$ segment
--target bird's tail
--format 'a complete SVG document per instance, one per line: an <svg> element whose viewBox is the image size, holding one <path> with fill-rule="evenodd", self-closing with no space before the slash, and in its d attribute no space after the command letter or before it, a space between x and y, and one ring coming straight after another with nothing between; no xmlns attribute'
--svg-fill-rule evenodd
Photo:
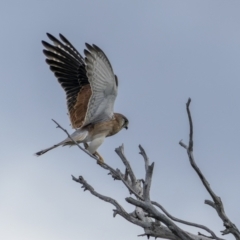
<svg viewBox="0 0 240 240"><path fill-rule="evenodd" d="M62 144L58 144L54 145L52 147L48 148L47 148L36 153L33 155L39 156L43 155L45 153L61 145Z"/></svg>
<svg viewBox="0 0 240 240"><path fill-rule="evenodd" d="M72 139L77 142L79 143L84 141L83 140L87 137L88 133L88 131L86 130L79 129L77 130L72 134L71 133L71 138L67 138L61 142L60 142L57 144L53 145L53 146L42 150L34 154L34 155L39 156L40 156L53 149L57 147L63 145L61 146L71 145L69 146L74 145L76 144L72 141Z"/></svg>

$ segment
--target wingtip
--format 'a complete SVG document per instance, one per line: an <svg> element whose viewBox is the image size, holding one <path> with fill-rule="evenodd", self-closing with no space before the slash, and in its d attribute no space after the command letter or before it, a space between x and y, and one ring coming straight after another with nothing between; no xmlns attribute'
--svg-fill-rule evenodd
<svg viewBox="0 0 240 240"><path fill-rule="evenodd" d="M47 37L51 39L53 36L49 33L47 31L46 35L49 36Z"/></svg>
<svg viewBox="0 0 240 240"><path fill-rule="evenodd" d="M49 39L55 43L56 41L58 44L59 40L49 33L46 33Z"/></svg>
<svg viewBox="0 0 240 240"><path fill-rule="evenodd" d="M84 54L86 57L91 55L91 53L86 49L84 49Z"/></svg>
<svg viewBox="0 0 240 240"><path fill-rule="evenodd" d="M101 49L96 45L94 44L92 45L94 49L100 52L103 52L102 49Z"/></svg>
<svg viewBox="0 0 240 240"><path fill-rule="evenodd" d="M93 46L87 43L85 43L85 45L89 51L93 51L94 50Z"/></svg>
<svg viewBox="0 0 240 240"><path fill-rule="evenodd" d="M43 40L41 41L43 46L48 49L51 48L53 48L53 46L47 42Z"/></svg>
<svg viewBox="0 0 240 240"><path fill-rule="evenodd" d="M62 41L66 43L68 43L69 42L65 36L60 33L59 32L59 36Z"/></svg>
<svg viewBox="0 0 240 240"><path fill-rule="evenodd" d="M46 57L48 57L49 53L49 51L45 49L43 49L43 52Z"/></svg>

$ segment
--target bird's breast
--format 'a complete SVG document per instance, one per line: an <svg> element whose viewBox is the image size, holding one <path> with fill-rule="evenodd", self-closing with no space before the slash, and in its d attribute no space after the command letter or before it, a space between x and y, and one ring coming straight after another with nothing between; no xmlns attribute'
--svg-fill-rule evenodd
<svg viewBox="0 0 240 240"><path fill-rule="evenodd" d="M89 133L89 138L94 139L94 137L98 135L107 137L115 134L121 130L119 126L119 123L115 120L117 119L112 119L112 120L101 122L93 124L91 124L87 126L87 129Z"/></svg>

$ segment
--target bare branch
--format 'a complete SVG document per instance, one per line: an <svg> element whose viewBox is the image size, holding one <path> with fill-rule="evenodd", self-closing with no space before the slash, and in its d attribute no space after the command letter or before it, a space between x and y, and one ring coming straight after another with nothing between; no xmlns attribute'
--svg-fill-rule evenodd
<svg viewBox="0 0 240 240"><path fill-rule="evenodd" d="M142 227L147 235L155 237L171 239L172 240L181 240L178 238L165 227L164 226L160 226L159 223L156 223L148 221L146 219L143 212L140 211L142 210L138 208L137 207L135 212L133 213L128 214L124 209L116 200L106 196L102 195L95 191L93 187L85 181L83 177L81 176L78 178L72 176L72 179L76 182L80 183L85 191L89 190L91 194L106 202L110 203L116 207L117 208L113 210L113 215L114 217L118 214L124 218L128 221L134 224ZM142 221L145 220L147 221Z"/></svg>
<svg viewBox="0 0 240 240"><path fill-rule="evenodd" d="M190 131L189 136L189 144L188 148L181 140L179 144L187 150L187 152L189 159L191 165L198 175L203 184L208 192L211 196L213 200L213 202L206 200L205 203L209 205L215 209L222 220L224 225L226 228L223 232L222 230L222 235L228 234L231 233L234 235L237 240L240 240L240 232L235 225L230 220L227 216L224 210L224 207L220 197L217 196L211 188L210 185L201 171L197 165L194 159L193 152L193 126L190 108L191 99L189 98L188 102L187 102L186 106L189 122Z"/></svg>
<svg viewBox="0 0 240 240"><path fill-rule="evenodd" d="M119 177L120 179L128 189L130 193L130 194L134 194L138 199L142 199L143 201L142 193L141 180L135 180L137 181L133 184L129 179L125 179L123 175L121 174L120 170L116 169L119 171Z"/></svg>
<svg viewBox="0 0 240 240"><path fill-rule="evenodd" d="M213 231L206 227L206 226L190 222L179 219L175 217L170 214L158 203L154 201L151 201L152 204L158 207L171 219L176 222L177 222L187 225L195 227L202 229L203 229L211 234L213 239L223 240L222 238L218 238Z"/></svg>
<svg viewBox="0 0 240 240"><path fill-rule="evenodd" d="M133 181L129 181L125 176L124 178L120 172L119 175L119 176L124 184L129 189L130 193L133 193L137 198L142 200L145 199L146 201L150 201L150 190L152 177L154 165L154 163L152 163L149 167L149 161L145 151L143 148L144 147L139 146L140 150L140 154L143 155L145 162L145 166L146 172L144 184L143 189L141 186L141 180L137 180L135 176L132 169L130 164L125 155L121 154L118 154L126 167L126 172L134 174L133 175L134 176L130 180L134 179L134 183ZM115 150L118 153L119 151L121 152L122 147L120 147Z"/></svg>
<svg viewBox="0 0 240 240"><path fill-rule="evenodd" d="M205 200L205 202L204 203L212 207L216 210L216 206L213 202L209 200Z"/></svg>
<svg viewBox="0 0 240 240"><path fill-rule="evenodd" d="M115 211L114 209L114 217L118 214L125 218L127 220L131 222L144 228L144 227L148 227L150 225L145 225L144 222L141 221L135 218L130 214L128 214L120 204L114 199L100 194L96 191L94 189L91 185L86 182L82 176L79 176L79 178L72 176L72 179L76 182L80 183L81 184L84 191L89 190L91 194L106 202L110 203L116 207Z"/></svg>
<svg viewBox="0 0 240 240"><path fill-rule="evenodd" d="M182 140L179 142L180 146L181 146L187 150L188 149L187 145L182 142Z"/></svg>
<svg viewBox="0 0 240 240"><path fill-rule="evenodd" d="M192 240L186 233L170 220L163 214L159 212L155 209L151 203L144 202L142 201L136 200L130 197L126 198L126 201L129 202L129 203L142 208L147 212L151 215L150 216L162 222L177 236L181 239L184 240Z"/></svg>
<svg viewBox="0 0 240 240"><path fill-rule="evenodd" d="M215 239L211 236L208 236L203 234L199 232L198 233L199 236L203 236L211 239Z"/></svg>
<svg viewBox="0 0 240 240"><path fill-rule="evenodd" d="M145 164L145 172L146 172L145 176L145 180L143 184L143 197L145 201L150 202L150 189L151 185L152 177L154 166L154 161L150 166L149 163L149 158L148 158L146 153L144 149L141 145L139 145L140 153L143 157Z"/></svg>
<svg viewBox="0 0 240 240"><path fill-rule="evenodd" d="M182 220L181 220L170 215L159 203L152 201L151 202L152 204L157 206L171 219L177 222L179 222L188 225L200 228L205 230L211 234L213 238L217 239L221 239L216 236L215 233L205 226L198 224L189 222ZM122 181L129 190L129 191L135 195L138 199L143 201L145 198L140 196L139 192L136 192L133 186L127 181L122 177L124 176L119 175ZM149 164L149 161L147 156L142 146L139 146L140 150L143 154L140 154L144 156L144 159L147 159L147 164ZM146 171L148 171L148 165L145 164L146 168ZM147 181L149 180L145 180L145 183L149 182ZM146 186L149 186L147 183ZM125 156L125 160L127 160L126 158ZM145 178L148 179L148 177ZM139 181L138 179L137 181ZM145 162L146 164L146 161ZM129 164L130 166L130 163ZM151 173L152 175L152 172ZM140 185L140 182L139 183ZM140 189L140 186L139 187Z"/></svg>
<svg viewBox="0 0 240 240"><path fill-rule="evenodd" d="M132 169L128 161L125 156L124 151L124 145L122 144L121 146L115 149L115 151L118 155L122 161L125 166L127 170L129 175L132 182L133 183L137 182L136 181L136 178Z"/></svg>
<svg viewBox="0 0 240 240"><path fill-rule="evenodd" d="M136 210L132 213L127 213L121 205L114 199L100 194L96 191L94 189L90 184L89 185L85 179L81 176L78 178L72 176L72 179L76 182L80 183L85 192L87 189L93 195L104 201L110 203L116 207L117 208L113 210L113 217L114 217L118 214L124 218L128 221L143 228L145 232L145 233L138 236L146 236L150 237L151 236L157 238L163 238L173 240L179 240L183 239L184 240L184 238L180 238L178 237L166 227L162 225L158 222L153 222L149 220L151 218L146 217L146 213L141 209L143 208L136 207ZM185 234L189 235L189 239L194 240L208 240L208 238L199 237L199 236L191 234L186 232Z"/></svg>
<svg viewBox="0 0 240 240"><path fill-rule="evenodd" d="M137 181L133 184L128 178L128 172L129 172L132 171L131 165L130 164L127 159L125 155L119 155L119 157L124 159L125 165L131 169L130 171L126 168L126 170L125 174L121 173L121 172L118 168L116 171L112 169L113 174L114 172L115 178L115 179L120 180L124 183L125 186L129 189L130 193L132 193L139 199L144 200L143 196L142 198L142 193L141 180L135 180ZM153 165L154 167L153 163L152 165L147 167L146 170L146 178L144 182L144 187L146 193L147 191L149 195L150 189L151 181L153 170ZM134 212L136 216L137 217L142 220L145 219L146 222L146 217L144 216L140 217L139 213L141 208L136 208L135 212ZM149 164L149 161L147 156L142 146L140 150L143 152L144 156L145 157L143 158L148 160L144 162ZM118 210L114 210L114 215L115 217L117 213L118 215ZM197 227L201 226L196 224L195 226ZM108 170L110 169L108 168L104 168ZM159 203L158 207L161 206ZM184 220L179 220L179 222L182 221ZM150 197L147 198L150 200ZM139 212L138 213L138 214L135 213ZM154 203L156 202L151 202Z"/></svg>
<svg viewBox="0 0 240 240"><path fill-rule="evenodd" d="M145 151L141 145L139 145L140 152L138 153L141 154L143 156L145 163L145 170L147 171L149 164L149 160L147 156Z"/></svg>
<svg viewBox="0 0 240 240"><path fill-rule="evenodd" d="M143 188L143 197L146 202L150 202L150 192L152 177L154 166L154 162L149 166L147 167L146 172L145 180Z"/></svg>
<svg viewBox="0 0 240 240"><path fill-rule="evenodd" d="M187 104L186 102L186 107L189 120L190 129L189 138L189 145L188 147L189 151L193 151L193 126L192 119L189 107L191 102L191 98L189 98Z"/></svg>

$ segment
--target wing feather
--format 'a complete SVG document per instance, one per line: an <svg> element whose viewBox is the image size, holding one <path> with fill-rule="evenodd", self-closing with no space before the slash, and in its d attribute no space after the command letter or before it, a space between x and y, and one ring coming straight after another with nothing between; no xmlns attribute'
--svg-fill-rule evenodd
<svg viewBox="0 0 240 240"><path fill-rule="evenodd" d="M87 49L84 50L86 67L87 72L87 76L91 86L92 92L88 105L86 116L84 121L84 125L91 123L112 119L113 115L114 104L117 94L117 82L114 75L112 67L108 59L104 53L100 48L95 45L86 44Z"/></svg>
<svg viewBox="0 0 240 240"><path fill-rule="evenodd" d="M47 58L46 61L49 66L51 70L57 78L60 84L66 92L67 105L69 113L70 120L73 128L81 128L84 121L87 109L89 99L91 95L91 90L86 72L84 58L80 54L73 46L64 36L60 34L60 38L62 42L50 34L48 32L47 35L54 45L52 45L44 41L41 42L45 48L43 52Z"/></svg>
<svg viewBox="0 0 240 240"><path fill-rule="evenodd" d="M117 95L118 80L116 75L114 75L112 67L108 59L102 50L95 45L90 45L86 43L86 49L84 50L85 58L83 58L79 52L75 48L63 35L59 34L60 40L48 33L46 34L53 43L52 45L44 41L41 42L45 48L43 51L46 57L46 61L52 71L65 91L70 120L73 128L81 128L91 123L99 122L111 119L113 116L114 103Z"/></svg>

